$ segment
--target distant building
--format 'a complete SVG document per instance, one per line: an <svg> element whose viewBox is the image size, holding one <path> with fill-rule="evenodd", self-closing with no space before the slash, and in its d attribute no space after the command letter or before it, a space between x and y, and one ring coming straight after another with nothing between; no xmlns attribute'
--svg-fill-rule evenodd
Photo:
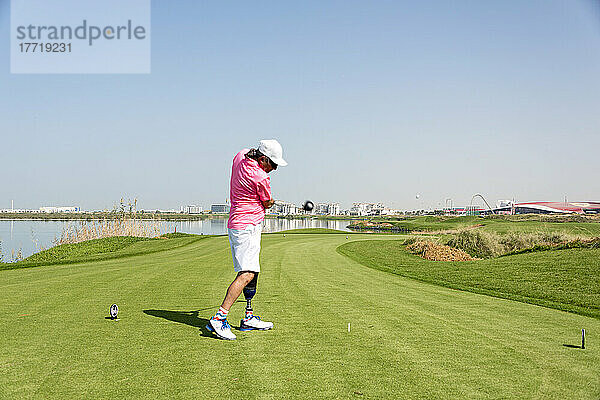
<svg viewBox="0 0 600 400"><path fill-rule="evenodd" d="M513 206L513 202L510 200L498 200L497 203L497 208L502 208L511 207Z"/></svg>
<svg viewBox="0 0 600 400"><path fill-rule="evenodd" d="M394 209L389 209L385 208L381 213L381 215L385 215L389 216L394 215L400 215L404 213L400 210Z"/></svg>
<svg viewBox="0 0 600 400"><path fill-rule="evenodd" d="M181 212L188 214L200 214L203 212L203 208L202 206L192 205L181 206Z"/></svg>
<svg viewBox="0 0 600 400"><path fill-rule="evenodd" d="M230 205L228 204L215 204L211 205L211 212L214 213L229 213L230 209Z"/></svg>
<svg viewBox="0 0 600 400"><path fill-rule="evenodd" d="M274 205L268 210L269 214L282 215L296 215L299 211L299 207L292 203L287 202L280 200L276 200Z"/></svg>
<svg viewBox="0 0 600 400"><path fill-rule="evenodd" d="M370 215L382 215L383 211L385 210L385 206L381 203L374 203L371 208Z"/></svg>
<svg viewBox="0 0 600 400"><path fill-rule="evenodd" d="M328 214L331 215L341 215L341 212L339 203L330 203L328 206Z"/></svg>
<svg viewBox="0 0 600 400"><path fill-rule="evenodd" d="M79 212L81 211L80 207L76 207L72 206L68 207L52 207L46 206L44 207L40 207L39 211L43 213L66 213Z"/></svg>
<svg viewBox="0 0 600 400"><path fill-rule="evenodd" d="M340 215L340 207L339 203L318 203L315 207L315 214L320 215Z"/></svg>
<svg viewBox="0 0 600 400"><path fill-rule="evenodd" d="M381 203L354 203L350 210L349 215L354 216L371 216L382 215L383 211L385 210L385 206Z"/></svg>
<svg viewBox="0 0 600 400"><path fill-rule="evenodd" d="M315 214L320 215L327 215L328 213L328 204L324 203L317 203L314 209Z"/></svg>
<svg viewBox="0 0 600 400"><path fill-rule="evenodd" d="M527 202L504 204L498 204L497 208L493 210L486 210L481 213L487 214L493 213L528 214L600 214L600 202L586 201L588 202L554 202L543 201L539 202Z"/></svg>

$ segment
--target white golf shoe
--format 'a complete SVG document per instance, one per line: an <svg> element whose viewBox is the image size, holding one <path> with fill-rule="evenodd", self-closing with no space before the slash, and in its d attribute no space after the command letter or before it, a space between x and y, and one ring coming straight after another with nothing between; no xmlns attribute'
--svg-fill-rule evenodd
<svg viewBox="0 0 600 400"><path fill-rule="evenodd" d="M209 323L205 326L208 330L216 334L217 337L224 340L235 340L236 336L231 332L231 327L226 319L217 319L213 317L209 321Z"/></svg>
<svg viewBox="0 0 600 400"><path fill-rule="evenodd" d="M260 317L256 315L251 315L250 317L242 319L240 323L240 331L261 330L268 330L273 328L273 323L271 322L262 321Z"/></svg>

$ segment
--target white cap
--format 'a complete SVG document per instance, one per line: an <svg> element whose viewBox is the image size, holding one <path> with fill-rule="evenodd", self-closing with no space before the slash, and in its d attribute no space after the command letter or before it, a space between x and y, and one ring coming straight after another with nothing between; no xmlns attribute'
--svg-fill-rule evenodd
<svg viewBox="0 0 600 400"><path fill-rule="evenodd" d="M270 139L268 140L261 140L258 149L262 154L266 156L278 166L286 166L287 162L283 158L283 151L282 147L278 141L274 139Z"/></svg>

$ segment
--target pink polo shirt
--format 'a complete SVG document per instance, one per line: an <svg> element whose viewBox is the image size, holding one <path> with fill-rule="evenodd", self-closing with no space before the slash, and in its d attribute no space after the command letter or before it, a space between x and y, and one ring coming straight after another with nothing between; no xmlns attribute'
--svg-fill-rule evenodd
<svg viewBox="0 0 600 400"><path fill-rule="evenodd" d="M231 205L227 228L241 230L245 229L249 224L256 225L264 221L265 211L261 201L266 201L271 199L270 179L265 171L261 168L256 160L246 158L245 154L249 152L249 149L244 149L237 154L233 160L232 171L230 185L230 199Z"/></svg>

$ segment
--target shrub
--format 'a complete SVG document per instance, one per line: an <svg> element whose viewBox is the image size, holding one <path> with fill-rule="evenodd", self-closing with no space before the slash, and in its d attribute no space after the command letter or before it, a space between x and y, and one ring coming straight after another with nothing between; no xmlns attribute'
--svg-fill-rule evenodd
<svg viewBox="0 0 600 400"><path fill-rule="evenodd" d="M503 253L503 247L499 242L497 235L492 233L470 229L462 230L452 236L446 244L450 246L464 251L474 257L481 258L489 258L497 256Z"/></svg>
<svg viewBox="0 0 600 400"><path fill-rule="evenodd" d="M436 243L429 241L419 240L407 246L408 251L412 253L420 256L425 259L433 261L468 261L475 260L470 255L462 250L450 247L446 245Z"/></svg>
<svg viewBox="0 0 600 400"><path fill-rule="evenodd" d="M452 247L463 250L475 257L482 258L498 257L503 255L545 250L575 248L600 248L600 238L594 238L590 239L558 232L509 233L502 235L491 232L486 232L470 229L460 231L452 236L448 241L447 244Z"/></svg>
<svg viewBox="0 0 600 400"><path fill-rule="evenodd" d="M408 246L418 241L419 240L417 237L413 236L404 240L403 244Z"/></svg>

